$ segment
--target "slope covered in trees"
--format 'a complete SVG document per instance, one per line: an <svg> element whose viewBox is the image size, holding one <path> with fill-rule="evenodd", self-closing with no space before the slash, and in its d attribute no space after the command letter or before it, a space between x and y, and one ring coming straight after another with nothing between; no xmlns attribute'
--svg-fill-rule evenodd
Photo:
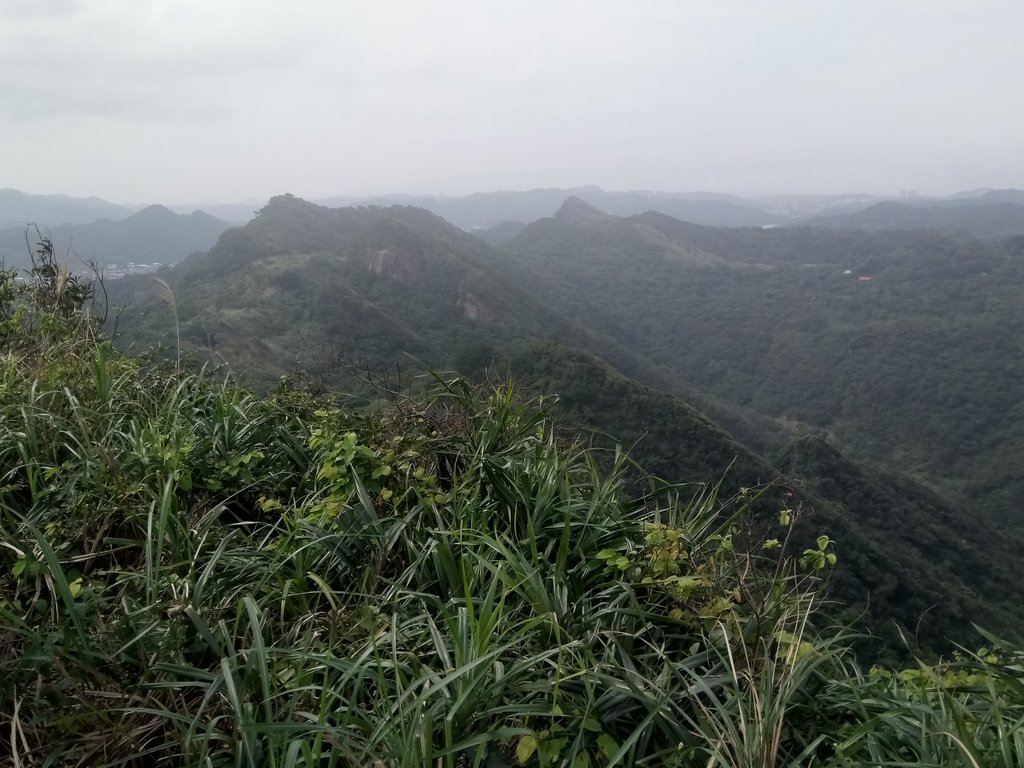
<svg viewBox="0 0 1024 768"><path fill-rule="evenodd" d="M914 473L1004 524L1014 525L1024 438L1019 382L1024 353L1019 343L1024 327L1024 239L992 243L935 233L865 233L816 230L729 230L695 227L654 213L624 219L556 216L530 226L508 246L510 261L535 294L560 307L569 319L612 339L670 370L678 379L729 404L828 433L857 458ZM636 246L637 234L654 229L665 238L665 246ZM680 261L679 252L702 253L701 263Z"/></svg>
<svg viewBox="0 0 1024 768"><path fill-rule="evenodd" d="M358 370L367 366L377 372L424 364L442 368L486 343L539 332L552 321L549 313L525 292L496 273L486 245L424 210L409 208L328 209L288 196L274 198L247 226L226 233L208 254L189 259L163 276L173 293L173 307L165 288L149 279L127 280L113 287L115 301L126 303L133 314L122 323L126 342L145 347L156 341L173 346L176 332L208 360L224 361L253 385L268 386L298 368L328 368L341 355L346 366L335 367L336 387L358 388Z"/></svg>
<svg viewBox="0 0 1024 768"><path fill-rule="evenodd" d="M809 546L822 530L831 532L842 558L833 573L827 594L836 602L830 613L853 626L867 629L879 639L860 643L865 654L900 653L905 644L900 633L910 634L909 643L924 652L944 652L951 643L970 643L973 622L1016 637L1024 626L1019 608L1024 592L1014 587L1024 540L903 475L852 461L818 437L782 432L776 436L782 446L769 457L758 455L685 402L624 377L594 357L556 345L537 343L511 348L493 360L493 371L507 372L531 391L558 397L552 415L572 431L593 434L592 445L607 452L622 444L645 471L675 481L718 482L724 497L739 493L743 487L776 484L757 511L767 515L785 506L801 510L795 531L797 550Z"/></svg>

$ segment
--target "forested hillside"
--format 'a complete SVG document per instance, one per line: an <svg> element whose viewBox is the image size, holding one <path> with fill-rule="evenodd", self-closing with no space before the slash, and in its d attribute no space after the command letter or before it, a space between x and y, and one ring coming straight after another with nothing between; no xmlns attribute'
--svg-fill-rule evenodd
<svg viewBox="0 0 1024 768"><path fill-rule="evenodd" d="M592 445L607 452L623 445L644 470L662 478L720 483L721 494L728 497L748 486L775 483L757 510L768 515L784 505L802 510L795 529L797 550L810 545L822 529L831 532L843 557L833 574L828 593L837 603L834 615L879 637L859 644L866 655L901 652L900 632L913 632L913 645L926 652L942 652L950 641L969 644L974 622L1015 636L1022 628L1020 605L1024 592L1014 587L1024 539L898 473L855 463L820 438L779 431L776 438L786 444L770 456L758 455L680 399L625 378L595 358L554 344L534 344L514 347L493 360L491 373L506 373L533 392L558 397L552 414L573 432L593 433Z"/></svg>
<svg viewBox="0 0 1024 768"><path fill-rule="evenodd" d="M528 226L503 250L492 248L427 212L409 207L327 209L286 195L275 199L247 226L225 233L215 248L161 274L163 281L120 280L110 295L129 306L117 321L121 348L143 353L157 343L178 364L177 346L211 365L225 363L242 380L266 390L285 377L304 386L344 392L354 406L377 402L391 390L418 390L425 369L454 369L473 376L509 375L539 395L557 394L570 434L595 430L609 436L595 445L624 444L644 469L672 482L701 483L725 478L726 494L776 479L808 513L796 530L803 546L822 528L841 531L846 552L831 585L838 614L884 638L868 652L904 653L904 638L926 652L940 652L970 637L972 620L1016 636L1023 626L1013 577L1021 542L1006 526L1017 478L1012 454L1018 422L998 420L1016 407L1012 377L1020 352L1013 344L1019 281L1013 243L991 244L936 234L706 228L654 213L627 218L609 216L579 199L569 199L555 216ZM998 423L1004 431L973 442L968 437Z"/></svg>
<svg viewBox="0 0 1024 768"><path fill-rule="evenodd" d="M1015 526L1024 433L1018 375L1024 364L1024 239L985 242L962 236L917 232L833 232L812 229L730 230L697 227L655 213L625 219L591 213L586 216L557 216L530 226L508 245L509 261L536 294L559 306L571 319L613 339L667 368L683 382L731 404L827 434L860 459L915 474L1003 524ZM665 238L663 246L644 234L652 229ZM679 253L701 254L685 262Z"/></svg>
<svg viewBox="0 0 1024 768"><path fill-rule="evenodd" d="M382 209L328 209L288 196L274 198L248 226L226 233L209 253L192 258L162 276L171 290L148 279L126 280L112 287L114 300L130 307L121 325L125 342L143 350L155 341L173 346L176 332L208 361L226 361L237 374L255 386L267 387L296 369L330 370L336 386L355 389L367 367L375 374L423 365L444 367L483 344L516 338L545 328L546 311L529 294L498 276L486 245L424 210L398 207Z"/></svg>

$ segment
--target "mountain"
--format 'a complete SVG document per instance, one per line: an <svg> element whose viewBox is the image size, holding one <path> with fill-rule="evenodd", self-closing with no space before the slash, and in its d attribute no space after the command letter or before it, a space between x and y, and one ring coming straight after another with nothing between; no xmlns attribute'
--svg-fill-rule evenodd
<svg viewBox="0 0 1024 768"><path fill-rule="evenodd" d="M254 202L252 203L213 203L182 205L166 205L168 209L176 213L187 215L198 211L234 225L241 225L251 220L256 214L257 210L263 206L263 202Z"/></svg>
<svg viewBox="0 0 1024 768"><path fill-rule="evenodd" d="M1024 190L1009 188L1007 189L994 189L980 190L970 193L964 193L960 195L955 195L946 200L938 200L931 203L936 206L956 206L1008 204L1024 205Z"/></svg>
<svg viewBox="0 0 1024 768"><path fill-rule="evenodd" d="M1021 608L1022 591L1007 586L1017 583L1024 538L900 473L854 462L820 437L806 436L794 440L776 459L776 464L812 506L814 524L837 541L842 563L835 571L830 593L843 607L839 615L851 626L869 626L878 637L864 644L873 651L900 649L905 641L932 651L948 652L949 643L969 644L974 625L991 628L994 633L1017 637L1024 631L1024 615Z"/></svg>
<svg viewBox="0 0 1024 768"><path fill-rule="evenodd" d="M478 229L472 230L473 234L493 246L502 247L519 235L526 226L526 223L519 221L503 221L495 225L482 229Z"/></svg>
<svg viewBox="0 0 1024 768"><path fill-rule="evenodd" d="M63 224L82 224L96 221L102 218L115 219L124 219L132 213L131 207L118 205L95 197L77 198L64 195L31 195L12 189L0 189L0 228L23 227L33 223L43 226L53 226Z"/></svg>
<svg viewBox="0 0 1024 768"><path fill-rule="evenodd" d="M800 219L824 214L851 213L862 210L886 199L877 195L851 193L853 194L821 195L776 194L755 198L752 202L768 212L790 219Z"/></svg>
<svg viewBox="0 0 1024 768"><path fill-rule="evenodd" d="M162 275L173 291L176 318L167 303L153 300L165 289L141 278L117 286L118 299L145 316L123 326L129 335L121 341L143 347L158 341L172 345L176 329L204 359L230 360L233 368L249 383L268 386L295 369L331 369L340 386L365 390L358 367L368 365L374 370L446 366L463 356L485 355L488 346L510 338L549 333L560 321L517 286L502 277L493 266L497 259L488 245L424 210L404 206L327 209L287 195L272 198L251 223L224 233L209 253L193 256Z"/></svg>
<svg viewBox="0 0 1024 768"><path fill-rule="evenodd" d="M1024 238L995 243L942 233L829 231L822 229L715 229L686 224L655 213L634 217L548 218L528 226L505 250L524 287L576 323L659 365L677 383L708 395L715 420L742 425L741 413L729 422L728 411L740 409L830 435L853 458L911 473L990 519L1011 526L1024 526L1016 507L1024 486L1017 468L1024 459L1024 403L1019 396L1019 373L1024 365Z"/></svg>
<svg viewBox="0 0 1024 768"><path fill-rule="evenodd" d="M397 204L417 206L431 211L457 226L468 230L487 229L507 221L531 222L552 215L568 197L576 197L603 211L618 215L629 215L655 210L684 220L716 226L761 226L783 223L787 218L765 211L756 203L736 197L709 193L682 194L647 191L609 192L594 186L566 189L555 188L481 193L458 197L391 195L380 198L332 198L315 201L323 205L333 207L373 204Z"/></svg>
<svg viewBox="0 0 1024 768"><path fill-rule="evenodd" d="M818 216L801 222L806 225L839 229L880 230L961 230L977 237L996 239L1024 235L1024 193L1017 190L1006 190L999 192L990 192L973 199L950 201L928 206L911 205L894 202L882 202L860 211L842 215Z"/></svg>
<svg viewBox="0 0 1024 768"><path fill-rule="evenodd" d="M129 262L137 264L174 263L192 253L210 248L229 225L204 213L196 212L189 215L178 215L161 206L150 206L125 218L117 220L104 219L86 224L66 224L50 227L40 225L38 233L33 227L26 234L33 248L41 235L51 238L58 253L78 256L78 260L71 258L72 268L78 268L78 262L94 259L101 266L115 265L122 270ZM0 256L7 265L25 267L29 262L25 226L0 230ZM114 275L121 274L116 270L107 270Z"/></svg>

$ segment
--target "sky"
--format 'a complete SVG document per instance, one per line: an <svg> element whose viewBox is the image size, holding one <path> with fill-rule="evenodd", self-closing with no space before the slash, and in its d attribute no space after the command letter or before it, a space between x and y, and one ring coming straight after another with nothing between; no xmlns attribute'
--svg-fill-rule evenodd
<svg viewBox="0 0 1024 768"><path fill-rule="evenodd" d="M38 194L94 195L121 203L255 202L286 191L307 198L399 192L440 194L596 184L608 189L699 190L742 194L855 192L945 194L982 187L1024 187L1024 3L1016 0L447 0L0 0L0 185Z"/></svg>

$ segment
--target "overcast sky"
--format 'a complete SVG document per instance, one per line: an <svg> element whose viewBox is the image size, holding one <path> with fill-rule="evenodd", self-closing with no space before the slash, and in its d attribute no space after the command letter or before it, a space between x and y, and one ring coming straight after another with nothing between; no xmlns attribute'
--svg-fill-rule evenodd
<svg viewBox="0 0 1024 768"><path fill-rule="evenodd" d="M474 191L596 184L612 189L708 190L739 193L844 191L949 193L966 188L1024 186L1024 3L1019 0L584 0L422 0L0 0L0 185L29 192L100 196L120 203L258 200L286 191L306 197L403 191L458 194Z"/></svg>

